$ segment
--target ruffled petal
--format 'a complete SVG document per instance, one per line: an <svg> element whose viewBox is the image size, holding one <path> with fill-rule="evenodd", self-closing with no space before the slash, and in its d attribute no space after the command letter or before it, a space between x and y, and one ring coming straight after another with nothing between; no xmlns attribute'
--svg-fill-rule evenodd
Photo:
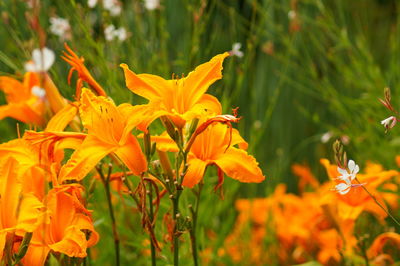
<svg viewBox="0 0 400 266"><path fill-rule="evenodd" d="M86 237L84 233L80 229L78 226L73 225L66 228L64 232L64 236L62 240L53 244L48 245L53 251L62 253L68 256L73 257L86 257L87 255L86 251L87 245Z"/></svg>
<svg viewBox="0 0 400 266"><path fill-rule="evenodd" d="M188 160L188 164L189 164L187 172L184 177L182 185L191 188L193 187L200 182L204 175L204 172L207 165L207 163L201 160L196 158L193 158Z"/></svg>
<svg viewBox="0 0 400 266"><path fill-rule="evenodd" d="M222 170L228 176L242 182L253 182L257 183L262 182L265 178L262 173L261 169L258 166L258 164L253 156L247 154L247 152L243 150L231 147L226 152L222 154L214 161Z"/></svg>

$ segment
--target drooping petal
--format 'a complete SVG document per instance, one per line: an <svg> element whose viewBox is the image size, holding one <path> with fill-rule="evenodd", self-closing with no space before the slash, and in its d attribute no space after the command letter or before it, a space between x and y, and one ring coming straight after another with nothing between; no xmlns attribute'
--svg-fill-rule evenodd
<svg viewBox="0 0 400 266"><path fill-rule="evenodd" d="M169 83L164 79L158 76L153 75L149 74L136 74L132 71L129 68L126 64L122 64L119 66L123 69L125 77L126 85L130 90L136 94L141 96L149 100L149 101L158 100L162 98L164 93L163 92L170 87Z"/></svg>
<svg viewBox="0 0 400 266"><path fill-rule="evenodd" d="M114 151L115 153L127 166L135 175L138 175L143 172L146 171L147 167L147 163L144 155L141 150L141 148L137 140L133 135L129 135L129 136L126 143L122 146L118 148Z"/></svg>
<svg viewBox="0 0 400 266"><path fill-rule="evenodd" d="M200 65L193 71L189 73L185 80L184 86L185 98L190 104L186 106L196 104L205 93L210 85L216 81L222 78L222 64L224 60L230 54L226 51L225 53L214 56L210 61Z"/></svg>
<svg viewBox="0 0 400 266"><path fill-rule="evenodd" d="M60 241L53 244L48 245L53 251L62 253L68 256L73 257L86 257L87 255L86 251L87 245L86 237L84 233L76 226L70 226L65 229L63 239Z"/></svg>
<svg viewBox="0 0 400 266"><path fill-rule="evenodd" d="M81 180L95 167L98 162L108 154L115 150L117 148L113 145L105 143L94 136L88 135L83 142L79 149L74 152L71 156L67 163L61 168L59 176L59 182L61 183L66 180Z"/></svg>
<svg viewBox="0 0 400 266"><path fill-rule="evenodd" d="M248 155L246 151L232 147L224 153L220 154L218 158L214 161L222 170L228 176L242 182L262 182L265 178L262 173L261 169L258 166L258 164L253 156Z"/></svg>
<svg viewBox="0 0 400 266"><path fill-rule="evenodd" d="M182 185L191 188L193 187L200 182L204 175L204 172L207 165L207 163L201 160L196 158L193 158L188 160L188 164L189 164L188 170L184 177Z"/></svg>
<svg viewBox="0 0 400 266"><path fill-rule="evenodd" d="M389 243L394 249L395 250L400 250L400 236L398 233L392 232L387 232L380 235L376 238L367 252L369 258L373 258L377 256L378 254L382 253L384 246L388 244Z"/></svg>
<svg viewBox="0 0 400 266"><path fill-rule="evenodd" d="M0 106L0 120L5 118L6 117L10 117L25 123L38 125L40 126L44 124L44 120L41 114L41 111L38 112L30 106L29 102L23 102L19 103L13 103L6 105ZM32 98L32 100L36 101L36 100Z"/></svg>

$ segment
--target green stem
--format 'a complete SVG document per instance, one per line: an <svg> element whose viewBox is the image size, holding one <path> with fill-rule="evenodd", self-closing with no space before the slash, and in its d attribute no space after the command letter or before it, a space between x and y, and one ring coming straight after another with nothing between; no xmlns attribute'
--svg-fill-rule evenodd
<svg viewBox="0 0 400 266"><path fill-rule="evenodd" d="M174 261L174 266L178 266L179 264L179 235L178 228L179 200L179 191L177 191L176 196L172 198L173 204L173 218L175 222L174 228L173 239Z"/></svg>
<svg viewBox="0 0 400 266"><path fill-rule="evenodd" d="M192 227L190 231L190 236L192 249L193 261L195 266L198 266L198 259L197 244L196 231L197 225L197 221L199 206L201 193L203 185L204 184L200 183L198 192L196 194L196 205L194 211L192 210L193 223Z"/></svg>
<svg viewBox="0 0 400 266"><path fill-rule="evenodd" d="M366 186L362 185L361 186L375 202L393 221L400 227L400 223L396 219L387 209L383 207L379 201L377 200L375 196L370 193L365 187ZM359 180L356 177L356 181L360 184L361 184Z"/></svg>
<svg viewBox="0 0 400 266"><path fill-rule="evenodd" d="M103 184L105 188L106 195L108 206L110 216L112 224L112 230L113 234L115 251L116 261L116 265L119 266L120 264L120 253L119 242L120 242L118 234L116 227L116 221L114 213L113 206L111 200L111 196L109 178L111 173L111 169L109 172L107 178L105 178L104 174L100 168L96 167L97 170L99 174Z"/></svg>
<svg viewBox="0 0 400 266"><path fill-rule="evenodd" d="M151 222L151 230L154 230L153 220L154 218L153 201L152 194L152 185L150 182L149 187L149 194L148 192L149 198L149 214ZM155 266L156 264L156 256L155 243L150 233L151 251L151 256L152 266Z"/></svg>

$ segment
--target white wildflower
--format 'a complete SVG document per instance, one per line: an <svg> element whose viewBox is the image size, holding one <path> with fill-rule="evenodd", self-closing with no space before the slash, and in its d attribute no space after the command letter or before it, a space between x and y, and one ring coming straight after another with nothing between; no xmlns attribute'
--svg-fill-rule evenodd
<svg viewBox="0 0 400 266"><path fill-rule="evenodd" d="M243 57L244 53L241 51L240 50L242 45L240 45L242 44L237 42L232 45L232 50L230 51L231 55L232 55L236 56L240 58Z"/></svg>
<svg viewBox="0 0 400 266"><path fill-rule="evenodd" d="M45 72L50 69L50 68L54 62L55 58L55 56L54 52L46 47L45 47L41 49L35 49L32 53L32 60L25 64L25 70L29 72Z"/></svg>
<svg viewBox="0 0 400 266"><path fill-rule="evenodd" d="M390 129L394 127L395 126L397 122L397 118L395 116L391 116L381 121L381 123L386 129Z"/></svg>
<svg viewBox="0 0 400 266"><path fill-rule="evenodd" d="M321 141L322 143L326 143L331 139L333 135L332 132L329 131L325 133L321 136Z"/></svg>
<svg viewBox="0 0 400 266"><path fill-rule="evenodd" d="M337 168L338 172L342 175L337 178L338 179L342 181L343 181L336 185L334 190L338 192L339 194L343 195L348 193L352 187L359 187L365 184L366 183L360 184L352 184L352 182L356 177L356 176L359 171L359 167L353 160L349 160L348 163L348 170L339 167Z"/></svg>
<svg viewBox="0 0 400 266"><path fill-rule="evenodd" d="M62 40L70 38L69 37L69 36L71 28L69 23L67 19L62 18L58 17L51 17L50 20L51 25L50 26L50 32L54 34L55 35L59 36Z"/></svg>
<svg viewBox="0 0 400 266"><path fill-rule="evenodd" d="M88 3L89 8L94 8L97 4L98 0L88 0L87 5Z"/></svg>
<svg viewBox="0 0 400 266"><path fill-rule="evenodd" d="M154 10L160 7L160 1L158 0L145 0L145 3L144 4L146 9L150 11Z"/></svg>
<svg viewBox="0 0 400 266"><path fill-rule="evenodd" d="M127 36L127 32L125 28L123 27L118 28L120 29L115 30L115 36L119 39L117 40L122 41L126 40Z"/></svg>
<svg viewBox="0 0 400 266"><path fill-rule="evenodd" d="M103 5L105 9L109 11L112 16L116 16L120 14L122 10L121 5L121 3L117 0L103 0Z"/></svg>
<svg viewBox="0 0 400 266"><path fill-rule="evenodd" d="M115 39L116 37L119 41L123 41L126 40L127 36L127 32L125 28L123 27L116 29L114 25L110 24L112 25L107 26L104 31L105 37L107 41L111 41Z"/></svg>

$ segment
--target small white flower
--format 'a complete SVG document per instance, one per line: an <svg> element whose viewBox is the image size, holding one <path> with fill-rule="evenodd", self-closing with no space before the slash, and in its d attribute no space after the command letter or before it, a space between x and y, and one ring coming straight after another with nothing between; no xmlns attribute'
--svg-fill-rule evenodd
<svg viewBox="0 0 400 266"><path fill-rule="evenodd" d="M107 26L104 31L105 37L107 41L111 41L115 39L116 37L119 41L123 41L126 40L127 36L127 32L125 28L123 27L116 29L114 25L110 24L112 25Z"/></svg>
<svg viewBox="0 0 400 266"><path fill-rule="evenodd" d="M288 13L288 18L291 20L295 19L297 15L296 11L292 10L291 9Z"/></svg>
<svg viewBox="0 0 400 266"><path fill-rule="evenodd" d="M98 0L88 0L87 5L88 3L89 8L94 8L97 4Z"/></svg>
<svg viewBox="0 0 400 266"><path fill-rule="evenodd" d="M25 70L29 72L45 72L50 69L50 68L54 62L55 58L55 56L54 52L46 47L45 47L41 49L35 49L32 53L32 61L27 62L25 65Z"/></svg>
<svg viewBox="0 0 400 266"><path fill-rule="evenodd" d="M112 16L117 16L121 14L122 9L120 5L116 5L114 6L109 9L111 17Z"/></svg>
<svg viewBox="0 0 400 266"><path fill-rule="evenodd" d="M337 169L340 174L342 175L336 178L344 182L342 182L336 185L334 190L338 192L339 194L343 195L348 193L352 187L359 187L365 184L366 183L360 184L352 184L352 182L356 177L356 176L359 171L359 167L353 160L349 160L348 163L348 171L345 169L338 167Z"/></svg>
<svg viewBox="0 0 400 266"><path fill-rule="evenodd" d="M112 41L115 37L115 27L114 25L110 25L106 27L104 31L105 37L107 41Z"/></svg>
<svg viewBox="0 0 400 266"><path fill-rule="evenodd" d="M160 7L160 1L158 0L145 0L145 3L144 4L146 9L150 11L154 10Z"/></svg>
<svg viewBox="0 0 400 266"><path fill-rule="evenodd" d="M120 29L115 30L115 36L119 39L117 40L122 41L126 40L127 36L127 32L125 28L123 27L118 28Z"/></svg>
<svg viewBox="0 0 400 266"><path fill-rule="evenodd" d="M39 98L44 98L46 95L46 91L42 88L38 86L33 86L31 89L31 93Z"/></svg>
<svg viewBox="0 0 400 266"><path fill-rule="evenodd" d="M230 54L236 56L240 58L243 57L244 53L241 51L240 50L242 45L240 45L242 44L237 42L232 45L232 51L231 49Z"/></svg>
<svg viewBox="0 0 400 266"><path fill-rule="evenodd" d="M326 143L331 139L333 135L332 132L329 131L325 133L321 136L321 141L322 143Z"/></svg>
<svg viewBox="0 0 400 266"><path fill-rule="evenodd" d="M394 127L395 126L397 122L397 118L395 116L391 116L381 121L381 123L386 129L390 129Z"/></svg>
<svg viewBox="0 0 400 266"><path fill-rule="evenodd" d="M339 184L335 186L335 190L340 194L343 195L349 192L351 188L351 182L349 185L346 181L345 183L339 183Z"/></svg>
<svg viewBox="0 0 400 266"><path fill-rule="evenodd" d="M105 9L109 11L112 16L116 16L120 14L122 10L120 2L117 0L103 0L103 5Z"/></svg>
<svg viewBox="0 0 400 266"><path fill-rule="evenodd" d="M62 39L66 39L71 29L70 25L67 19L62 18L58 17L51 17L50 20L51 25L50 26L50 32L54 33L53 34L58 36Z"/></svg>

